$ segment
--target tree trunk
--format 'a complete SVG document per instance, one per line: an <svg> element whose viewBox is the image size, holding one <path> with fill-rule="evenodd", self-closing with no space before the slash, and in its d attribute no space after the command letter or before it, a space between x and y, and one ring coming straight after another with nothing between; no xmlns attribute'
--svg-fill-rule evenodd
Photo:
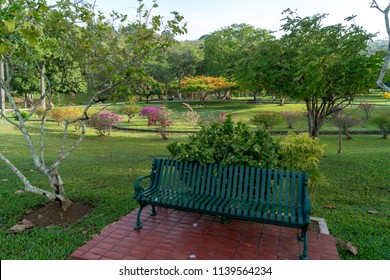
<svg viewBox="0 0 390 280"><path fill-rule="evenodd" d="M222 100L230 99L230 90L229 90L224 93L226 94L224 94L222 99L224 99Z"/></svg>
<svg viewBox="0 0 390 280"><path fill-rule="evenodd" d="M45 60L42 65L40 80L40 84L41 98L42 99L41 104L43 110L46 110L46 95L45 78L45 68L46 70L45 63L46 65Z"/></svg>
<svg viewBox="0 0 390 280"><path fill-rule="evenodd" d="M253 95L255 103L257 100L258 91L255 91Z"/></svg>
<svg viewBox="0 0 390 280"><path fill-rule="evenodd" d="M341 127L339 127L338 138L338 154L341 154L342 152L342 131Z"/></svg>
<svg viewBox="0 0 390 280"><path fill-rule="evenodd" d="M308 131L310 135L314 138L315 138L319 137L320 131L323 121L320 116L317 115L315 111L308 111L308 117L307 115L308 125Z"/></svg>
<svg viewBox="0 0 390 280"><path fill-rule="evenodd" d="M1 114L5 114L5 92L3 88L3 86L5 79L4 68L4 64L3 60L0 60L0 118L2 118Z"/></svg>
<svg viewBox="0 0 390 280"><path fill-rule="evenodd" d="M66 196L64 190L64 183L61 178L56 169L54 173L55 174L51 174L48 176L49 184L55 195L55 199L53 200L57 200L61 202L61 205L64 210L67 210L72 204L72 203Z"/></svg>
<svg viewBox="0 0 390 280"><path fill-rule="evenodd" d="M5 156L0 153L0 160L4 162L11 170L22 182L24 185L24 191L44 196L46 198L51 201L56 201L56 200L60 201L63 209L66 210L70 207L72 203L65 195L63 189L63 182L58 174L48 176L50 186L54 192L50 192L36 187L32 185L28 179L13 165Z"/></svg>

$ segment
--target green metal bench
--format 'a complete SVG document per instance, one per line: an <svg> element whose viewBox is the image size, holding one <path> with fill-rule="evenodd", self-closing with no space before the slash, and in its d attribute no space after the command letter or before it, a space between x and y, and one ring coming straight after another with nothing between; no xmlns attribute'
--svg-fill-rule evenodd
<svg viewBox="0 0 390 280"><path fill-rule="evenodd" d="M213 164L202 165L196 162L192 162L161 159L154 159L150 175L139 177L135 184L134 198L140 204L135 229L142 228L140 217L143 208L148 205L152 206L152 216L157 214L155 206L177 209L178 210L208 214L301 229L300 239L305 243L301 259L308 259L308 228L310 221L311 201L307 191L308 179L308 173L300 172L255 168L248 166L224 166ZM150 178L149 186L144 190L141 186L141 181Z"/></svg>

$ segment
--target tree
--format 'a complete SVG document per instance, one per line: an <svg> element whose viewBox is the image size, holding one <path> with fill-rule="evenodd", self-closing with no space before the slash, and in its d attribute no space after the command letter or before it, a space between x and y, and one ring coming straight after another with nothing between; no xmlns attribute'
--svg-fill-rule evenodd
<svg viewBox="0 0 390 280"><path fill-rule="evenodd" d="M199 93L201 105L204 105L206 98L210 92L218 93L223 92L227 92L231 89L234 88L235 84L231 82L229 82L224 78L220 78L204 76L199 76L195 77L187 77L182 81L180 89L185 92L195 93L193 92Z"/></svg>
<svg viewBox="0 0 390 280"><path fill-rule="evenodd" d="M287 15L282 26L285 33L278 42L271 40L264 42L258 50L259 54L253 56L258 62L253 62L259 74L259 83L267 90L282 93L295 100L302 100L306 103L308 131L314 138L318 136L326 117L348 106L357 94L364 94L368 92L377 66L377 57L366 55L362 53L367 47L367 43L374 35L368 33L360 27L354 24L347 27L341 24L323 26L322 22L326 15L320 13L310 17L301 18L293 12L286 10ZM267 56L264 50L270 51Z"/></svg>
<svg viewBox="0 0 390 280"><path fill-rule="evenodd" d="M390 39L388 42L386 55L378 78L376 84L386 92L390 92L390 86L388 85L383 81L387 72L388 66L389 68L390 58ZM380 8L376 0L371 1L371 8L375 8L381 12L384 15L386 30L390 38L390 21L389 17L390 7L390 1L389 3L385 9Z"/></svg>
<svg viewBox="0 0 390 280"><path fill-rule="evenodd" d="M257 29L250 25L246 24L234 24L230 26L219 30L205 36L204 43L204 58L205 56L204 65L206 75L217 77L224 77L231 80L233 77L235 72L236 62L246 54L241 51L248 48L272 36L270 31L262 29Z"/></svg>
<svg viewBox="0 0 390 280"><path fill-rule="evenodd" d="M0 54L3 58L6 65L12 65L16 59L14 53L23 52L30 57L35 69L37 79L46 74L38 58L35 58L34 47L38 45L39 39L45 39L46 28L50 28L62 50L70 57L68 61L84 65L83 72L87 79L95 82L96 93L85 107L81 116L72 120L66 120L59 154L52 163L48 165L45 153L45 123L46 116L51 109L50 105L43 111L40 126L40 135L38 143L34 142L29 131L28 122L45 98L51 101L52 87L49 80L44 80L48 85L41 97L27 116L23 116L14 98L14 92L11 86L12 73L5 71L5 79L1 79L1 86L17 117L17 121L11 119L1 112L2 117L11 124L20 130L29 148L35 168L42 174L47 177L50 191L32 185L28 179L4 154L0 153L0 159L24 183L25 191L41 195L53 201L57 200L61 201L63 209L67 209L71 203L64 190L64 183L59 173L58 167L77 147L83 139L86 130L85 121L89 118L88 110L96 98L103 93L127 84L134 85L137 78L145 76L143 69L144 60L153 52L163 50L167 43L163 36L156 36L163 25L161 16L152 16L152 10L158 7L155 2L152 9L147 10L143 3L139 0L138 18L124 26L117 32L101 13L95 18L92 9L92 5L78 1L73 5L68 1L58 1L56 6L49 7L44 0L35 1L29 0L21 0L8 2L0 12ZM183 18L178 14L174 12L174 18L166 22L166 30L174 32L184 32L180 24ZM81 131L74 143L67 143L68 127L76 122L80 123ZM96 81L97 72L101 76L103 72L106 78ZM117 18L124 22L126 17L118 14Z"/></svg>
<svg viewBox="0 0 390 280"><path fill-rule="evenodd" d="M152 58L147 67L148 71L155 80L165 85L165 92L166 96L172 83L178 83L178 90L180 90L183 78L187 76L192 76L195 74L198 67L203 58L203 54L200 48L199 42L186 42L176 42L168 48L166 52L159 54L159 56L154 59Z"/></svg>
<svg viewBox="0 0 390 280"><path fill-rule="evenodd" d="M244 47L242 51L244 55L237 61L236 70L234 74L237 81L241 88L244 88L254 92L254 97L255 101L258 94L263 91L267 91L271 93L275 96L279 96L281 100L281 105L283 105L284 97L289 88L290 78L290 73L284 69L288 63L284 54L282 42L274 37L270 37L254 45L248 47Z"/></svg>

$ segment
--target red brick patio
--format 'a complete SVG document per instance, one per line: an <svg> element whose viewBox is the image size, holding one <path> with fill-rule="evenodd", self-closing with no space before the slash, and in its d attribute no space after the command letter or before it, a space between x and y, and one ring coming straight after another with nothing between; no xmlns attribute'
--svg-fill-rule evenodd
<svg viewBox="0 0 390 280"><path fill-rule="evenodd" d="M139 230L133 230L136 220L137 209L133 211L115 223L104 229L100 234L73 253L71 257L75 260L184 260L190 259L199 260L251 260L255 259L270 260L297 260L303 249L303 243L296 240L300 230L283 227L235 220L231 220L228 224L220 224L218 217L185 212L162 208L157 208L158 215L151 218L149 209L145 209L142 213L143 228ZM309 257L313 260L340 260L333 236L321 233L309 232Z"/></svg>

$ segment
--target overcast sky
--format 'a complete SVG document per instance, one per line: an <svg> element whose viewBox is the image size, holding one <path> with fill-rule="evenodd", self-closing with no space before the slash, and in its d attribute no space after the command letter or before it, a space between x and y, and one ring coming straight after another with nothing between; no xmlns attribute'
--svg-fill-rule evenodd
<svg viewBox="0 0 390 280"><path fill-rule="evenodd" d="M370 7L370 0L257 0L158 0L159 7L157 12L168 18L171 11L176 11L183 15L188 25L188 34L176 37L179 40L194 40L206 34L235 23L246 23L254 26L258 28L263 28L275 31L280 29L283 10L287 9L296 10L301 17L314 15L316 13L328 13L326 24L343 23L345 18L352 15L357 15L355 23L363 27L368 31L372 33L381 32L376 38L380 39L388 37L386 33L383 14L377 10ZM138 0L96 0L97 9L107 12L114 10L131 15L135 15L135 8L138 4ZM388 0L377 0L377 3L383 8L388 4ZM152 0L143 0L147 7L152 7Z"/></svg>

